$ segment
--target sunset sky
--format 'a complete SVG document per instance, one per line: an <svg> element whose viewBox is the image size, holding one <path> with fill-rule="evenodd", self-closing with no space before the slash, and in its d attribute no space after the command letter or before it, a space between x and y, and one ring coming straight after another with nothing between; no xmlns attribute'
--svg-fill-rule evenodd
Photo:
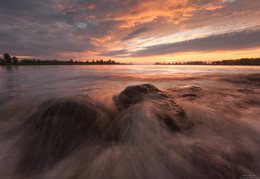
<svg viewBox="0 0 260 179"><path fill-rule="evenodd" d="M209 61L213 60L234 59L246 57L260 57L260 0L145 0L33 0L0 0L0 54L7 53L21 57L31 57L43 59L51 59L68 60L72 58L76 60L107 59L111 58L119 62L144 63L202 60Z"/></svg>

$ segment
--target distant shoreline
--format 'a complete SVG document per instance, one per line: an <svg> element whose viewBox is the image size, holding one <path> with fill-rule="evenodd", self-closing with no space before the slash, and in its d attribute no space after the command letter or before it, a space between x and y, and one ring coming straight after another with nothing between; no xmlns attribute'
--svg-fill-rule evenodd
<svg viewBox="0 0 260 179"><path fill-rule="evenodd" d="M224 65L208 64L202 64L198 65L192 64L194 65L190 64L181 64L175 65L177 64L0 64L0 66L91 66L95 65L102 66L102 65L106 66L113 65L113 66L120 65L150 65L167 66L260 66L260 65Z"/></svg>
<svg viewBox="0 0 260 179"><path fill-rule="evenodd" d="M160 65L164 66L162 65L175 66L191 66L189 65L196 66L260 66L260 64L254 65L238 65L234 64L230 65L226 64L152 64L155 65Z"/></svg>
<svg viewBox="0 0 260 179"><path fill-rule="evenodd" d="M240 58L242 59L231 60L213 61L212 62L198 61L180 62L169 62L167 63L157 62L153 65L220 65L231 66L229 65L236 66L260 66L260 58Z"/></svg>
<svg viewBox="0 0 260 179"><path fill-rule="evenodd" d="M80 61L73 61L73 59L72 59L68 61L60 61L55 59L51 60L30 59L23 59L19 60L16 56L11 57L8 53L4 53L6 54L3 54L3 58L0 58L0 66L21 66L40 65L131 65L131 63L120 63L115 61L111 59L107 60L99 60L85 61L86 62Z"/></svg>
<svg viewBox="0 0 260 179"><path fill-rule="evenodd" d="M72 66L78 65L83 66L98 65L134 65L132 64L122 64L124 63L120 64L40 64L34 63L36 64L0 64L0 66L35 66L33 65L42 66L56 66L60 65L65 66L74 65Z"/></svg>

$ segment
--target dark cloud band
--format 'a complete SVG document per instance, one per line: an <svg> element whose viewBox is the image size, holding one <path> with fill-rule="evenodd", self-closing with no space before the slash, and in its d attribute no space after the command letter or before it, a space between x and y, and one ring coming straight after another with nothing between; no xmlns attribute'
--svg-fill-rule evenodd
<svg viewBox="0 0 260 179"><path fill-rule="evenodd" d="M200 38L182 42L165 44L146 47L144 50L139 50L129 55L132 57L141 57L159 55L163 55L171 53L183 52L200 51L219 51L232 50L243 49L247 48L260 47L260 30L259 28L255 30L253 29L249 29L237 32L225 33L226 34L215 35L203 38Z"/></svg>

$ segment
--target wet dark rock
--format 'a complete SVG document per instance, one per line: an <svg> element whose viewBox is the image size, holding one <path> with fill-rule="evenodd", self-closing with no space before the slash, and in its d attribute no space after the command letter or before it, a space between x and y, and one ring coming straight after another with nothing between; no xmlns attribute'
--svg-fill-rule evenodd
<svg viewBox="0 0 260 179"><path fill-rule="evenodd" d="M185 94L181 95L181 97L197 97L197 95L195 94Z"/></svg>
<svg viewBox="0 0 260 179"><path fill-rule="evenodd" d="M104 124L100 124L107 121L101 111L98 110L95 105L90 102L83 103L75 100L65 99L60 99L58 100L50 100L41 105L37 112L27 119L23 128L25 128L24 137L27 141L23 143L22 156L18 169L24 173L31 173L43 170L46 166L50 167L58 161L65 157L84 141L91 141L91 138L100 139L103 131L102 126L107 126Z"/></svg>
<svg viewBox="0 0 260 179"><path fill-rule="evenodd" d="M172 100L162 100L162 101L155 103L154 102L154 107L152 110L157 117L172 131L174 131L183 132L183 131L191 129L191 128L193 125L192 121L190 121L186 118L185 111L177 104Z"/></svg>
<svg viewBox="0 0 260 179"><path fill-rule="evenodd" d="M127 108L135 104L145 101L152 103L152 110L151 110L169 129L173 131L177 131L181 132L188 129L192 126L192 122L187 120L185 116L185 111L168 96L165 94L160 90L154 86L150 84L146 84L142 85L139 85L127 87L124 91L120 93L118 97L115 97L115 102L119 109L120 110L126 109Z"/></svg>
<svg viewBox="0 0 260 179"><path fill-rule="evenodd" d="M139 102L143 101L147 96L149 94L159 97L167 98L167 95L166 95L156 87L154 85L150 84L144 84L142 85L130 86L128 87L117 96L114 100L119 109L123 109L128 107Z"/></svg>

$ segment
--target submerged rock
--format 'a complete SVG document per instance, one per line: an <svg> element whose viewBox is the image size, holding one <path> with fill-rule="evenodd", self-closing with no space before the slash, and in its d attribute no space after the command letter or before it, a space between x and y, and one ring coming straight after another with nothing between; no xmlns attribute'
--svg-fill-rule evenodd
<svg viewBox="0 0 260 179"><path fill-rule="evenodd" d="M82 143L87 140L88 142L100 139L104 132L104 127L108 121L106 119L104 115L94 104L89 101L85 103L71 99L61 99L57 100L51 100L46 102L40 106L38 111L28 118L23 126L25 130L24 135L27 141L23 143L22 156L18 169L24 173L33 173L51 166L65 157Z"/></svg>
<svg viewBox="0 0 260 179"><path fill-rule="evenodd" d="M186 90L194 92L201 91L202 89L200 87L196 86L186 86L181 89L186 89Z"/></svg>
<svg viewBox="0 0 260 179"><path fill-rule="evenodd" d="M197 95L195 94L185 94L181 95L181 97L197 97Z"/></svg>
<svg viewBox="0 0 260 179"><path fill-rule="evenodd" d="M242 89L238 89L237 91L241 93L250 94L254 93L256 92L250 89L244 88Z"/></svg>
<svg viewBox="0 0 260 179"><path fill-rule="evenodd" d="M185 85L187 86L176 87L178 88L173 88L167 89L171 92L169 93L174 92L172 95L177 98L182 98L189 101L192 101L202 97L204 94L204 92L201 87L190 85Z"/></svg>

